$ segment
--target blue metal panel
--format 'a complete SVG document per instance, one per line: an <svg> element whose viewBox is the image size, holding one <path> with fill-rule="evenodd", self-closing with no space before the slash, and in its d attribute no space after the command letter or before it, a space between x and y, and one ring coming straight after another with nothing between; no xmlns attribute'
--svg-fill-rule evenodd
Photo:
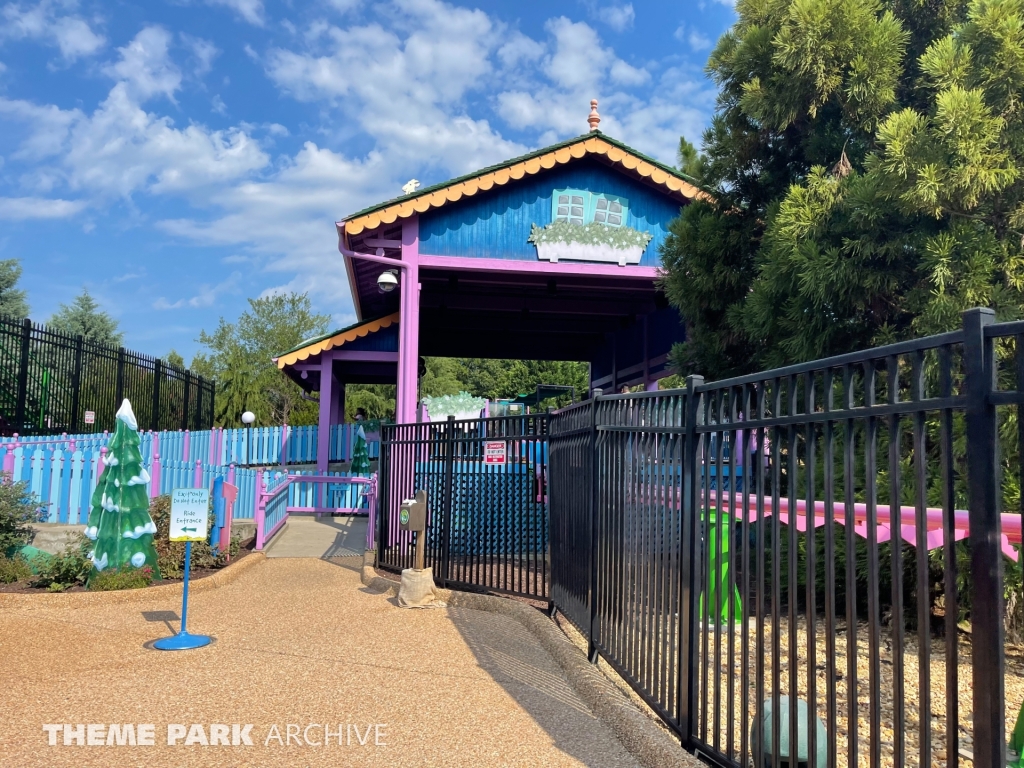
<svg viewBox="0 0 1024 768"><path fill-rule="evenodd" d="M394 323L389 326L344 344L337 349L349 351L377 351L398 352L398 325Z"/></svg>
<svg viewBox="0 0 1024 768"><path fill-rule="evenodd" d="M667 235L669 222L679 215L680 205L676 199L597 161L584 159L561 167L516 181L421 214L419 218L420 252L432 255L537 261L536 247L527 241L533 224L544 226L552 222L552 190L571 188L626 197L630 200L626 225L653 235L641 261L642 266L660 266L660 246Z"/></svg>

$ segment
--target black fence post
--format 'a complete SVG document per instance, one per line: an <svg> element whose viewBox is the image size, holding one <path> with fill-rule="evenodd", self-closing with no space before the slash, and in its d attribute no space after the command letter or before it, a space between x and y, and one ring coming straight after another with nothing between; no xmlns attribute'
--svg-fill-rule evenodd
<svg viewBox="0 0 1024 768"><path fill-rule="evenodd" d="M83 354L84 340L82 334L76 335L72 378L72 400L68 431L73 433L77 431L80 420Z"/></svg>
<svg viewBox="0 0 1024 768"><path fill-rule="evenodd" d="M591 425L589 437L590 480L591 490L588 505L588 513L590 528L590 554L589 565L590 581L588 598L590 614L588 632L588 658L592 664L597 664L599 654L596 646L598 627L598 517L597 513L600 487L597 452L597 421L599 396L594 396L591 402Z"/></svg>
<svg viewBox="0 0 1024 768"><path fill-rule="evenodd" d="M188 371L184 371L183 375L184 383L183 408L181 422L181 429L186 431L189 427L190 392L191 386L190 375Z"/></svg>
<svg viewBox="0 0 1024 768"><path fill-rule="evenodd" d="M160 392L160 388L162 376L162 363L160 359L154 361L154 379L152 401L151 430L155 432L159 430Z"/></svg>
<svg viewBox="0 0 1024 768"><path fill-rule="evenodd" d="M994 344L984 336L985 327L994 323L994 310L976 307L963 313L966 396L967 479L971 558L971 598L974 752L974 765L978 768L1001 768L1005 763L1004 638L1003 560L1000 545L1001 523L1000 517L996 410L990 395L995 388Z"/></svg>
<svg viewBox="0 0 1024 768"><path fill-rule="evenodd" d="M203 407L203 399L204 389L202 380L197 377L196 382L196 394L197 398L195 410L194 429L202 429L204 420ZM286 461L282 456L282 467Z"/></svg>
<svg viewBox="0 0 1024 768"><path fill-rule="evenodd" d="M451 526L451 518L453 511L453 502L454 484L453 480L455 443L454 437L455 427L455 419L454 415L448 415L446 427L446 444L441 516L441 561L440 565L441 573L437 574L443 589L446 585L449 572Z"/></svg>
<svg viewBox="0 0 1024 768"><path fill-rule="evenodd" d="M678 613L680 620L678 671L679 679L678 690L679 734L683 748L691 748L697 705L697 631L696 618L700 589L696 586L700 577L698 563L699 515L697 509L697 499L701 487L700 436L697 432L701 397L697 389L704 384L704 377L692 374L686 378L686 396L683 456L683 479L680 547L679 594Z"/></svg>
<svg viewBox="0 0 1024 768"><path fill-rule="evenodd" d="M124 347L118 347L115 392L115 404L114 402L115 411L119 409L124 397L124 385L125 365L126 361L125 357L126 351Z"/></svg>
<svg viewBox="0 0 1024 768"><path fill-rule="evenodd" d="M25 432L27 391L30 356L30 344L32 328L31 320L27 318L22 322L22 332L20 356L20 365L17 382L17 395L15 411L15 430L19 432Z"/></svg>

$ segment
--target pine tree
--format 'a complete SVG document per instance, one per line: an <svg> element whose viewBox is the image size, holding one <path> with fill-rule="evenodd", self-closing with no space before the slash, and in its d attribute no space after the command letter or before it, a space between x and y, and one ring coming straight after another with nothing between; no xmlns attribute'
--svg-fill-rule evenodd
<svg viewBox="0 0 1024 768"><path fill-rule="evenodd" d="M689 205L674 223L663 250L666 294L687 321L688 341L673 353L678 368L714 379L786 362L845 351L909 333L915 312L903 299L914 292L920 243L936 232L935 221L885 199L894 184L866 170L882 143L881 128L893 113L910 106L925 108L931 101L922 89L918 54L964 15L965 0L800 0L739 0L737 24L718 42L707 69L721 89L716 113L704 137L699 183L716 197Z"/></svg>
<svg viewBox="0 0 1024 768"><path fill-rule="evenodd" d="M355 474L369 474L371 470L369 460L368 449L365 432L363 426L359 425L356 431L351 467L351 472Z"/></svg>
<svg viewBox="0 0 1024 768"><path fill-rule="evenodd" d="M147 488L150 476L142 464L137 423L129 401L125 399L117 413L116 429L104 459L105 467L91 501L92 508L85 534L96 543L89 556L93 563L90 579L102 570L110 569L151 567L155 578L159 578L156 552L152 538L157 529L150 515Z"/></svg>
<svg viewBox="0 0 1024 768"><path fill-rule="evenodd" d="M0 261L0 316L8 316L16 318L23 318L29 315L29 309L26 292L16 287L23 271L18 259L9 259Z"/></svg>
<svg viewBox="0 0 1024 768"><path fill-rule="evenodd" d="M82 293L77 296L71 304L61 304L58 310L50 319L48 325L55 329L73 335L82 335L86 341L114 346L120 345L124 335L118 330L118 322L100 308L100 304L92 297L88 290L83 288Z"/></svg>

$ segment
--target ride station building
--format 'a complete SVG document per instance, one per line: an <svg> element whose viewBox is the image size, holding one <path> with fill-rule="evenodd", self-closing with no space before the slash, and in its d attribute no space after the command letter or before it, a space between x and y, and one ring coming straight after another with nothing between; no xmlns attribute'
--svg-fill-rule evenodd
<svg viewBox="0 0 1024 768"><path fill-rule="evenodd" d="M592 101L588 133L446 182L423 188L352 214L337 223L338 245L349 279L358 323L308 341L276 358L278 366L308 392L320 392L319 466L326 470L330 426L343 421L345 383L397 383L396 422L409 424L417 419L418 385L422 356L581 361L590 363L590 387L613 391L625 386L657 387L657 380L669 374L668 355L673 343L684 339L684 327L658 287L661 246L681 208L703 193L682 172L651 159L598 131L597 101Z"/></svg>

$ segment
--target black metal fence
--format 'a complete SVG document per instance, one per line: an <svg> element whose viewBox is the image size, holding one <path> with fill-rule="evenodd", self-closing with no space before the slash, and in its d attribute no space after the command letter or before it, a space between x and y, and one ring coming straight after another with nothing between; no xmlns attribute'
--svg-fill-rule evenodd
<svg viewBox="0 0 1024 768"><path fill-rule="evenodd" d="M956 332L714 383L690 376L685 390L599 397L556 413L550 419L551 600L588 640L593 658L603 657L691 750L722 766L956 766L969 755L975 766L1003 766L1005 745L1004 561L1020 578L1020 566L1004 559L1000 510L1021 514L1024 378L1024 323L993 324L991 312L973 309ZM805 752L789 756L787 746L803 743ZM1011 701L1011 724L1021 701Z"/></svg>
<svg viewBox="0 0 1024 768"><path fill-rule="evenodd" d="M413 565L413 534L399 529L398 512L402 500L413 496L417 489L428 491L428 527L426 533L426 566L434 569L434 577L440 585L474 588L547 600L548 588L547 414L432 423L382 426L380 461L380 513L378 517L378 564L385 569L400 571Z"/></svg>
<svg viewBox="0 0 1024 768"><path fill-rule="evenodd" d="M130 399L141 429L208 429L213 425L214 405L214 383L187 371L168 366L161 361L123 348L98 344L24 320L0 317L0 434L90 433L113 429L115 412L124 398ZM86 411L94 413L93 424L85 423Z"/></svg>

